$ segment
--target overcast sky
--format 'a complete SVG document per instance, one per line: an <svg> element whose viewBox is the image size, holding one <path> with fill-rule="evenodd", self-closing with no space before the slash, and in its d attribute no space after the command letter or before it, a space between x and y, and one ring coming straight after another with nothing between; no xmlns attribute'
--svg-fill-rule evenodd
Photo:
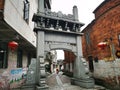
<svg viewBox="0 0 120 90"><path fill-rule="evenodd" d="M62 11L63 14L72 14L72 10L74 5L76 5L78 8L79 17L79 21L85 24L82 28L82 29L87 25L94 19L94 15L93 12L97 7L98 6L105 0L52 0L52 11L59 12L57 11Z"/></svg>

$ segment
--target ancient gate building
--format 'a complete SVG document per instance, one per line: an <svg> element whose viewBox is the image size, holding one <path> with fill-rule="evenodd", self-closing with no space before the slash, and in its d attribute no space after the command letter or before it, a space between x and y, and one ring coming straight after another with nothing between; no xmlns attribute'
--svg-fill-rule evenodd
<svg viewBox="0 0 120 90"><path fill-rule="evenodd" d="M37 87L36 85L37 90L46 89L47 89L46 82L45 83L46 76L44 63L46 62L44 60L47 53L48 52L51 50L59 49L68 50L74 53L76 57L76 59L74 63L74 78L72 79L72 83L75 84L79 85L83 87L90 88L94 86L94 81L91 77L90 79L88 67L86 65L86 61L83 57L82 54L82 50L81 39L82 33L80 33L80 29L84 24L78 21L78 11L76 6L73 7L73 15L69 14L70 15L65 15L61 13L63 12L57 12L59 13L52 12L48 9L44 9L44 0L39 0L39 4L38 13L34 14L33 19L34 23L35 21L35 26L34 31L36 32L37 40L37 54L36 67L36 81Z"/></svg>

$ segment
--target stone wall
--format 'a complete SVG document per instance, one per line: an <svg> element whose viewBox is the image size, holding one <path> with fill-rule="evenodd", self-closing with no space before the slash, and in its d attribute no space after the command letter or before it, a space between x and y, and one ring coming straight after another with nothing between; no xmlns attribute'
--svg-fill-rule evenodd
<svg viewBox="0 0 120 90"><path fill-rule="evenodd" d="M105 13L112 8L113 8L118 5L120 4L120 0L105 0L103 3L94 10L95 18L97 18Z"/></svg>

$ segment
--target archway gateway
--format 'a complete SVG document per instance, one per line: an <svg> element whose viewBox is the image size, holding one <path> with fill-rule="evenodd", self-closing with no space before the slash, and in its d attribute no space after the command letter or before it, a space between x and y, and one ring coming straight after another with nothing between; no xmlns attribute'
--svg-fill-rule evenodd
<svg viewBox="0 0 120 90"><path fill-rule="evenodd" d="M82 53L81 36L84 34L80 33L80 27L84 25L84 24L79 22L78 19L78 15L77 8L75 5L73 8L73 15L64 15L60 12L56 13L55 12L47 11L43 13L39 12L38 14L34 14L33 19L34 23L35 21L35 26L34 31L36 32L37 42L37 58L36 63L37 61L36 70L36 78L37 90L42 90L40 89L46 88L47 89L45 80L46 76L44 62L45 62L44 60L46 53L50 51L50 50L57 49L69 50L73 52L76 56L76 59L74 63L73 79L71 80L73 84L76 84L82 86L82 87L91 88L94 86L94 81L91 77L90 79L88 68L87 68L85 59L83 57Z"/></svg>

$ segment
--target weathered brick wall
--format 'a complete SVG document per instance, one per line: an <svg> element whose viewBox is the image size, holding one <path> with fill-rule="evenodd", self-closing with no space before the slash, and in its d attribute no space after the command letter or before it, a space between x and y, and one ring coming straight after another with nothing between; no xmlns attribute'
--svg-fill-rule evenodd
<svg viewBox="0 0 120 90"><path fill-rule="evenodd" d="M108 39L112 38L112 42L114 45L116 50L120 48L119 46L118 39L118 35L120 32L120 28L119 30L120 26L120 22L119 24L120 20L120 13L119 9L120 11L120 6L116 6L118 7L113 8L106 13L98 19L96 20L94 25L93 28L92 35L91 33L91 38L96 39L93 41L96 41L95 45L96 43L96 47L98 43L105 40L105 39L109 40ZM105 57L109 56L109 54L108 50L110 50L110 48L108 47L106 48L105 48L104 52L103 50L104 56L103 53L100 58L101 58L101 59ZM96 48L98 51L96 52L100 52L102 53L102 51L101 50ZM95 52L94 54L96 54Z"/></svg>
<svg viewBox="0 0 120 90"><path fill-rule="evenodd" d="M68 51L64 51L65 61L65 62L69 63L74 61L75 59L75 54L74 56L73 52Z"/></svg>
<svg viewBox="0 0 120 90"><path fill-rule="evenodd" d="M97 46L98 43L107 40L105 39L110 40L111 37L112 39L112 43L114 44L115 48L115 50L119 50L120 49L118 39L118 34L120 34L120 5L118 6L117 6L113 8L112 8L108 11L98 18L94 20L94 23L93 21L91 25L84 29L86 30L82 31L84 32L84 35L82 39L84 40L82 40L83 46L82 44L83 48L83 55L87 58L86 56L90 55L95 56L96 56L100 59L103 59L107 57L110 57L111 53L110 52L110 47L108 46L103 50L99 49ZM85 36L87 32L88 34L89 32L90 38L90 43L88 44L86 44ZM101 12L100 13L101 15Z"/></svg>
<svg viewBox="0 0 120 90"><path fill-rule="evenodd" d="M97 18L106 12L108 11L106 10L108 10L115 7L116 6L120 4L120 0L105 0L103 3L94 10L95 16Z"/></svg>
<svg viewBox="0 0 120 90"><path fill-rule="evenodd" d="M120 50L119 42L118 40L118 36L120 33L120 0L105 0L94 12L96 17L95 18L82 32L84 33L84 36L82 38L83 54L86 59L90 56L93 56L93 61L96 56L97 58L98 56L98 62L92 61L94 62L94 73L93 71L94 77L101 79L110 86L111 86L111 88L116 85L120 82L120 59L118 59L115 55L115 57L114 61L111 61L111 54L110 45L114 45L114 55L116 51L116 50ZM98 48L97 44L103 41L109 41L109 45L103 49ZM86 41L86 35L89 34L89 37L90 41L88 44Z"/></svg>
<svg viewBox="0 0 120 90"><path fill-rule="evenodd" d="M82 37L82 44L83 54L85 58L86 56L86 60L88 56L93 56L92 53L93 53L95 49L94 50L95 46L96 45L94 45L96 41L94 41L94 38L93 40L91 34L93 30L92 29L93 23L90 24L85 28L83 32L84 34ZM86 35L88 32L90 36L89 39L90 42L88 43L86 40Z"/></svg>

